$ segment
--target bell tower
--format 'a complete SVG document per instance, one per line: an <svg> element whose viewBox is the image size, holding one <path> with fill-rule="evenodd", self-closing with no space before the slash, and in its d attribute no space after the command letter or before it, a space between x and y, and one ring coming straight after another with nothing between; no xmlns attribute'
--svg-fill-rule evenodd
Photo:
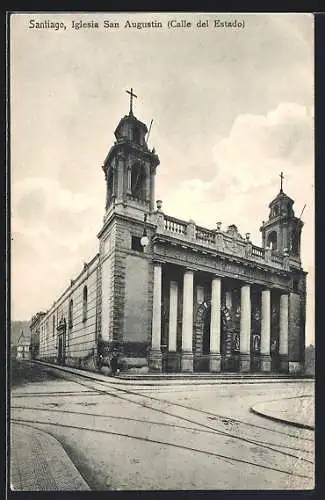
<svg viewBox="0 0 325 500"><path fill-rule="evenodd" d="M281 172L280 177L281 179L280 190L277 196L273 199L269 205L270 210L268 221L264 222L260 230L262 233L262 242L263 248L270 248L275 252L283 254L288 254L292 258L300 261L300 252L301 234L303 223L301 219L295 216L293 208L294 201L283 192L283 173Z"/></svg>
<svg viewBox="0 0 325 500"><path fill-rule="evenodd" d="M154 149L149 150L146 140L146 136L148 132L146 125L136 118L133 113L133 99L137 97L131 87L131 91L126 91L130 96L130 105L129 114L124 116L120 121L114 133L116 139L107 156L102 167L105 173L106 189L105 219L111 215L112 211L127 213L143 219L143 214L148 213L154 210L155 184L156 167L160 164L159 159Z"/></svg>

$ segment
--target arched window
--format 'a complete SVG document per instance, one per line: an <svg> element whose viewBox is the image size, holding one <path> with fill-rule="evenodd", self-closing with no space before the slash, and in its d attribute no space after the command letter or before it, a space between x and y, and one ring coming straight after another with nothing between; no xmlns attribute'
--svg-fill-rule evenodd
<svg viewBox="0 0 325 500"><path fill-rule="evenodd" d="M291 248L292 253L297 256L298 254L299 256L299 235L298 231L294 230L292 230L290 234Z"/></svg>
<svg viewBox="0 0 325 500"><path fill-rule="evenodd" d="M56 325L55 318L55 314L53 314L52 321L52 325L53 331L52 329L53 338L55 335L55 329Z"/></svg>
<svg viewBox="0 0 325 500"><path fill-rule="evenodd" d="M269 233L267 240L267 247L271 248L273 250L277 250L277 232L275 231L271 231L273 232Z"/></svg>
<svg viewBox="0 0 325 500"><path fill-rule="evenodd" d="M145 169L144 165L140 164L141 163L136 163L136 164L132 166L131 177L131 188L132 196L138 199L143 200L145 201L146 197L145 187L146 175Z"/></svg>
<svg viewBox="0 0 325 500"><path fill-rule="evenodd" d="M69 303L69 328L71 329L73 326L73 300L71 299Z"/></svg>
<svg viewBox="0 0 325 500"><path fill-rule="evenodd" d="M276 204L273 208L273 216L277 216L279 213L279 208Z"/></svg>
<svg viewBox="0 0 325 500"><path fill-rule="evenodd" d="M87 286L84 286L83 291L83 321L85 321L87 320L87 316L88 296L88 291Z"/></svg>

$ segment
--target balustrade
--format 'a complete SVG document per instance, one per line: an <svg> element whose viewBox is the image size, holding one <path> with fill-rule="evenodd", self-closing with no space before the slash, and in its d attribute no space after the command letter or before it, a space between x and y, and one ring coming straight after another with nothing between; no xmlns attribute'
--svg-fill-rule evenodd
<svg viewBox="0 0 325 500"><path fill-rule="evenodd" d="M205 229L201 227L196 226L196 231L195 233L196 239L201 240L202 240L205 242L211 243L215 243L215 232Z"/></svg>
<svg viewBox="0 0 325 500"><path fill-rule="evenodd" d="M255 258L256 257L263 259L265 258L265 253L263 248L258 248L260 247L253 246L252 249L252 254Z"/></svg>
<svg viewBox="0 0 325 500"><path fill-rule="evenodd" d="M165 231L171 233L176 236L178 236L182 239L188 237L188 228L189 224L193 224L193 229L196 241L202 245L207 244L216 246L217 244L216 232L179 219L164 215L164 224L163 226ZM235 240L230 236L222 232L223 240L225 242L226 252L228 253L232 253L233 242L236 247L235 253L238 252L244 256L244 252L246 244L244 240ZM265 261L267 256L264 248L259 247L252 245L251 256L245 257L254 260ZM270 261L277 265L283 266L283 256L279 254L272 252ZM240 248L242 248L242 252L240 252Z"/></svg>
<svg viewBox="0 0 325 500"><path fill-rule="evenodd" d="M186 230L186 223L177 219L171 217L167 217L165 216L164 222L164 226L165 230L178 234L185 234Z"/></svg>
<svg viewBox="0 0 325 500"><path fill-rule="evenodd" d="M283 256L282 256L278 254L273 254L275 253L271 254L271 261L273 261L274 262L282 265L283 263Z"/></svg>

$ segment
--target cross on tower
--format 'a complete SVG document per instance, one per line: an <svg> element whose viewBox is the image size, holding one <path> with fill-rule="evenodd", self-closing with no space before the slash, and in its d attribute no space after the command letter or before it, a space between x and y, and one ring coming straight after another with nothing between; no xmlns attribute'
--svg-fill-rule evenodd
<svg viewBox="0 0 325 500"><path fill-rule="evenodd" d="M132 115L133 113L133 97L137 98L137 94L136 96L133 92L133 88L130 89L132 90L126 90L126 91L130 96L130 110L129 114Z"/></svg>
<svg viewBox="0 0 325 500"><path fill-rule="evenodd" d="M282 171L279 176L280 176L281 181L279 182L281 182L280 187L280 193L283 193L283 182L284 176Z"/></svg>

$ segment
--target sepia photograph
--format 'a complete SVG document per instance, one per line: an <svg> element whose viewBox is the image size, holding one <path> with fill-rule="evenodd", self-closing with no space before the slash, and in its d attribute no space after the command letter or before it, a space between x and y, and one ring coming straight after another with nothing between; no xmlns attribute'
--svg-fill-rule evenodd
<svg viewBox="0 0 325 500"><path fill-rule="evenodd" d="M311 13L93 12L41 12L8 13L10 229L10 283L8 449L8 489L12 491L147 491L313 490L315 486L315 361L314 80L314 17Z"/></svg>

